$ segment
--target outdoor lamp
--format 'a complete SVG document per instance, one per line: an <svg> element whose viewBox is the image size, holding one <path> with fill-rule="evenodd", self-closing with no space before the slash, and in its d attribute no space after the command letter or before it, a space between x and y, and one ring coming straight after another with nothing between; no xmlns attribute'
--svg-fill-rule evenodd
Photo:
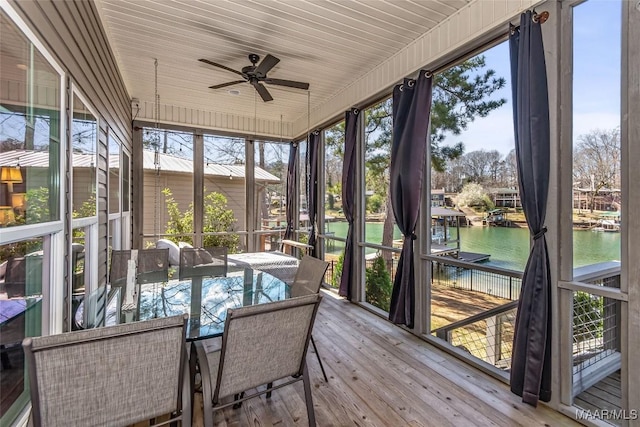
<svg viewBox="0 0 640 427"><path fill-rule="evenodd" d="M13 208L19 209L23 209L25 205L25 203L26 193L12 193L11 196L11 204Z"/></svg>
<svg viewBox="0 0 640 427"><path fill-rule="evenodd" d="M8 187L8 190L11 194L13 191L13 184L16 183L18 184L23 182L21 171L19 167L9 167L3 166L0 170L0 183L6 183Z"/></svg>

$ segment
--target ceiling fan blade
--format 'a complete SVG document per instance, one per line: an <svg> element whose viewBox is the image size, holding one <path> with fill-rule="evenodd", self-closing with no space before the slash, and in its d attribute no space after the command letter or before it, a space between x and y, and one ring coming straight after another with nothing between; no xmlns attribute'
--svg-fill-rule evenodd
<svg viewBox="0 0 640 427"><path fill-rule="evenodd" d="M211 61L206 59L201 59L203 58L197 60L199 61L216 67L221 68L226 70L237 74L242 75L242 73L241 72L230 68L225 66Z"/></svg>
<svg viewBox="0 0 640 427"><path fill-rule="evenodd" d="M266 55L266 56L257 67L255 70L256 74L264 76L281 60L269 54Z"/></svg>
<svg viewBox="0 0 640 427"><path fill-rule="evenodd" d="M263 80L264 83L283 86L302 89L307 90L309 89L309 83L295 81L271 78L267 78Z"/></svg>
<svg viewBox="0 0 640 427"><path fill-rule="evenodd" d="M221 84L215 85L208 87L211 89L218 89L233 85L246 82L246 80L236 80L238 81L233 81Z"/></svg>
<svg viewBox="0 0 640 427"><path fill-rule="evenodd" d="M273 98L269 92L264 85L256 81L252 82L251 83L259 94L265 103L273 100Z"/></svg>

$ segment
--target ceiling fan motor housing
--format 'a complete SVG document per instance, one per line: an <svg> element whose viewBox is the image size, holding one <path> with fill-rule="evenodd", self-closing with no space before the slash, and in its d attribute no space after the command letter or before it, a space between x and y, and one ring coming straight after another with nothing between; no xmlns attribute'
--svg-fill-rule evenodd
<svg viewBox="0 0 640 427"><path fill-rule="evenodd" d="M243 67L240 72L224 65L205 59L199 59L199 61L240 75L249 83L254 87L264 101L268 102L274 99L262 83L306 90L310 87L308 83L267 77L267 73L281 61L279 59L269 54L257 65L261 58L259 55L252 53L247 56L252 65ZM244 82L241 80L238 80L211 86L210 89L218 89Z"/></svg>

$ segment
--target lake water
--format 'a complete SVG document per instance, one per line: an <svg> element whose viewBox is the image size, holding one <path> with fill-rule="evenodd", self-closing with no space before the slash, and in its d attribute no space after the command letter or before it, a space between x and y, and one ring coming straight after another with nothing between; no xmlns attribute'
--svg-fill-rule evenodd
<svg viewBox="0 0 640 427"><path fill-rule="evenodd" d="M529 233L527 228L481 227L460 227L461 251L491 254L490 260L484 264L521 271L524 269L529 252ZM601 233L588 230L575 230L573 233L574 267L615 260L620 260L620 233ZM366 235L366 241L379 244L381 242L383 223L367 223L365 231ZM346 238L347 222L332 222L328 224L329 231L334 232L336 237ZM343 250L343 244L336 244L330 252L338 254ZM399 232L396 228L395 240L401 237ZM552 237L547 233L547 240Z"/></svg>

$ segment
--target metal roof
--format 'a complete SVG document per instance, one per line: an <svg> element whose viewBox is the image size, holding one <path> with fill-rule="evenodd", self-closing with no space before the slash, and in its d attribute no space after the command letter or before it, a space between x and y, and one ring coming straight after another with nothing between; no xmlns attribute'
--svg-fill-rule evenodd
<svg viewBox="0 0 640 427"><path fill-rule="evenodd" d="M0 166L43 167L49 167L49 151L13 150L3 153L0 157ZM193 161L166 154L159 154L160 170L181 173L193 173ZM204 165L204 175L226 177L245 178L245 165L223 165L210 163ZM87 168L95 165L95 154L73 153L73 167ZM281 179L259 167L255 167L255 180L259 182L279 183ZM156 154L152 151L143 150L143 169L148 170L155 170L154 158ZM110 158L110 167L117 169L119 156L113 154Z"/></svg>
<svg viewBox="0 0 640 427"><path fill-rule="evenodd" d="M166 172L185 173L192 174L194 170L192 160L182 158L168 154L158 153L160 170ZM204 168L204 176L214 176L238 178L245 178L245 165L228 165L205 163ZM255 180L261 182L279 183L280 179L276 176L257 166L255 168ZM143 168L146 170L156 170L155 160L155 151L143 150Z"/></svg>
<svg viewBox="0 0 640 427"><path fill-rule="evenodd" d="M465 216L466 215L462 212L457 211L440 207L431 207L431 216L434 217L444 217L448 216L455 217Z"/></svg>

